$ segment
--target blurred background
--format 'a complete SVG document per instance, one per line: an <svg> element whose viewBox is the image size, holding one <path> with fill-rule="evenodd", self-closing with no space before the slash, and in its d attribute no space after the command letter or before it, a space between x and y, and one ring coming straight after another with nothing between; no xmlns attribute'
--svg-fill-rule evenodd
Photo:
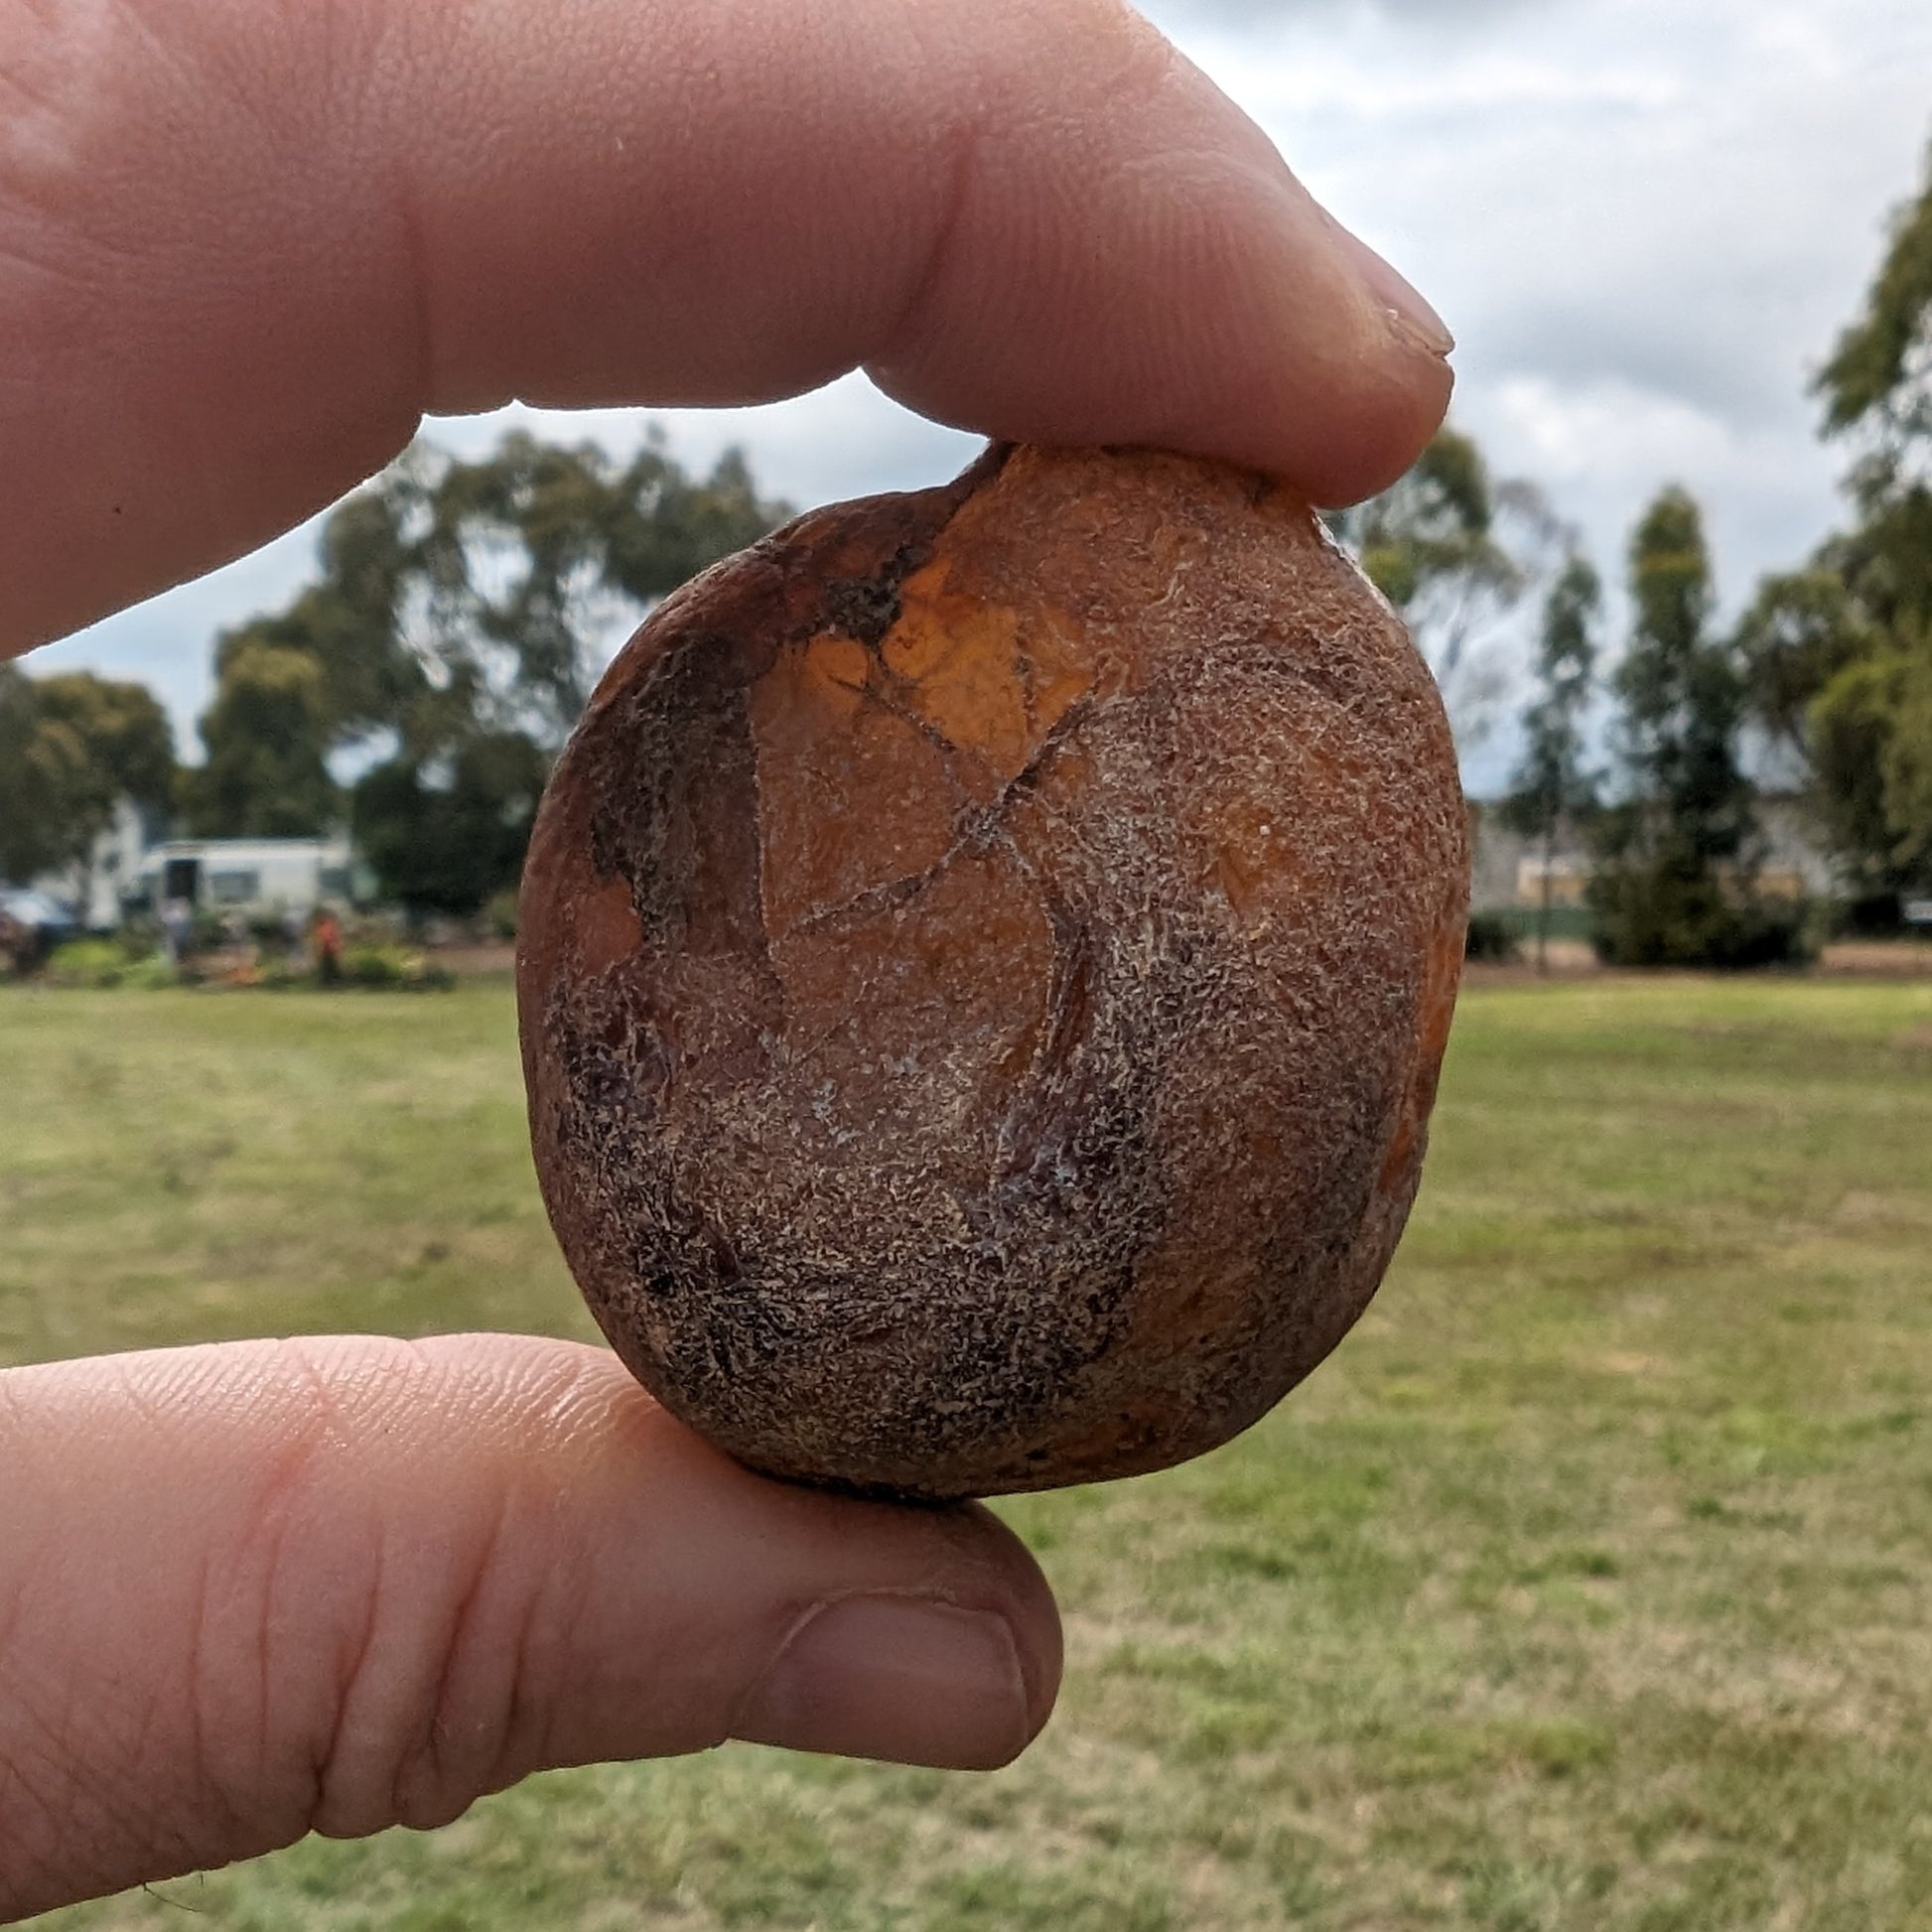
<svg viewBox="0 0 1932 1932"><path fill-rule="evenodd" d="M1895 931L1932 888L1932 784L1921 750L1932 676L1907 634L1924 622L1923 516L1914 491L1925 471L1927 208L1932 20L1907 0L1169 0L1156 17L1275 137L1316 194L1428 291L1461 336L1452 428L1416 478L1344 526L1378 582L1406 609L1449 700L1472 797L1493 805L1540 784L1543 797L1487 821L1478 902L1500 913L1554 897L1561 941L1595 930L1581 912L1605 852L1646 840L1589 815L1665 783L1675 689L1635 690L1673 651L1705 654L1705 718L1753 804L1704 772L1703 860L1814 905L1806 933L1633 939L1622 956L1815 950L1837 930ZM353 835L325 854L335 900L472 918L515 881L517 826L477 834L455 821L516 819L595 674L656 597L795 507L944 479L970 456L973 440L906 415L858 378L761 410L560 414L519 409L430 425L404 462L352 501L243 561L39 653L30 668L96 768L0 804L50 821L0 845L0 875L44 897L14 911L98 928L170 897L153 854L165 833L199 841ZM291 897L245 855L190 855L227 896L197 885L193 901L261 913ZM433 820L465 860L418 851ZM154 704L81 676L140 684ZM9 714L33 696L9 677ZM1571 771L1550 733L1578 746Z"/></svg>
<svg viewBox="0 0 1932 1932"><path fill-rule="evenodd" d="M1272 134L1314 192L1420 286L1460 337L1451 424L1409 478L1336 527L1412 624L1451 710L1477 838L1470 967L1421 1202L1389 1285L1330 1364L1241 1443L1182 1471L1009 1505L1068 1604L1071 1667L1062 1717L1025 1764L980 1780L815 1762L736 1745L702 1762L539 1779L439 1834L297 1850L231 1872L58 1915L63 1927L171 1924L182 1904L231 1927L1126 1928L1912 1928L1932 1891L1932 12L1914 0L1169 0L1151 13ZM590 1333L544 1225L523 1136L507 974L523 846L548 765L604 662L658 598L800 507L948 478L975 445L900 412L857 378L770 409L437 420L381 479L256 555L0 671L0 1362L242 1333L493 1326Z"/></svg>

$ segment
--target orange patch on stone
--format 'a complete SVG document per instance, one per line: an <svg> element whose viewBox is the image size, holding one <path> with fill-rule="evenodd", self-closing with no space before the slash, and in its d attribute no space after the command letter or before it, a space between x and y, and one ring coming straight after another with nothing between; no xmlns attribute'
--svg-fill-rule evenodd
<svg viewBox="0 0 1932 1932"><path fill-rule="evenodd" d="M762 912L767 935L777 944L811 919L832 915L869 891L920 872L935 863L953 841L955 813L963 800L943 748L868 687L872 656L854 639L824 635L786 650L751 691L751 719L757 764Z"/></svg>
<svg viewBox="0 0 1932 1932"><path fill-rule="evenodd" d="M1070 625L1062 625L1051 613L1035 610L1023 617L1011 606L984 602L950 587L950 568L943 556L906 579L900 590L901 614L881 646L881 663L903 687L908 705L970 762L959 770L962 784L984 799L996 793L1027 767L1051 730L1092 683L1091 663L1075 642Z"/></svg>

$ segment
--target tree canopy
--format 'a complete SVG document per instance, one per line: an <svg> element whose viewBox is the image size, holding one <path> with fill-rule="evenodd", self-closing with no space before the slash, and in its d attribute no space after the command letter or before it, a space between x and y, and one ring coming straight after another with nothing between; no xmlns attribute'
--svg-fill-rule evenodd
<svg viewBox="0 0 1932 1932"><path fill-rule="evenodd" d="M1633 782L1632 844L1653 853L1666 844L1678 845L1702 866L1737 857L1749 830L1752 789L1738 762L1743 693L1729 651L1709 633L1715 596L1701 510L1685 490L1669 486L1655 499L1633 533L1630 554L1631 639L1615 674L1622 756Z"/></svg>
<svg viewBox="0 0 1932 1932"><path fill-rule="evenodd" d="M1587 767L1583 723L1593 692L1602 587L1595 568L1580 553L1567 562L1545 600L1536 665L1537 695L1524 714L1525 744L1506 802L1507 816L1521 829L1541 834L1555 831L1565 820L1585 814L1596 801L1596 781Z"/></svg>
<svg viewBox="0 0 1932 1932"><path fill-rule="evenodd" d="M208 760L184 789L190 820L204 833L315 832L348 814L386 893L419 909L466 912L514 880L547 764L582 710L608 647L652 605L716 559L757 539L790 512L759 494L743 456L731 451L703 478L686 473L655 437L622 464L592 444L563 449L513 431L486 458L465 463L424 441L332 512L321 531L321 575L282 611L252 620L216 640L216 696L202 726ZM348 795L330 776L345 754L366 767Z"/></svg>
<svg viewBox="0 0 1932 1932"><path fill-rule="evenodd" d="M1927 148L1927 180L1919 195L1894 216L1887 249L1868 292L1863 312L1843 332L1817 382L1825 402L1828 433L1874 427L1893 446L1923 446L1932 436L1932 148Z"/></svg>
<svg viewBox="0 0 1932 1932"><path fill-rule="evenodd" d="M1615 964L1630 966L1752 966L1793 957L1802 945L1802 907L1766 903L1756 895L1757 795L1743 762L1746 694L1735 641L1713 630L1715 593L1701 510L1684 489L1669 486L1654 499L1633 532L1629 555L1630 637L1610 682L1618 705L1614 736L1621 795L1594 821L1598 861L1590 896L1598 916L1598 948Z"/></svg>
<svg viewBox="0 0 1932 1932"><path fill-rule="evenodd" d="M110 827L122 796L155 812L166 808L175 781L176 758L172 730L160 705L143 685L77 672L35 678L10 664L0 664L0 876L22 882L44 873L85 866L99 835Z"/></svg>
<svg viewBox="0 0 1932 1932"><path fill-rule="evenodd" d="M184 771L180 798L190 830L203 837L312 838L327 831L340 816L340 799L328 762L331 740L325 668L312 651L270 640L265 626L225 640L216 694L200 727L207 755L204 765Z"/></svg>
<svg viewBox="0 0 1932 1932"><path fill-rule="evenodd" d="M1446 425L1412 469L1388 490L1334 519L1337 533L1358 557L1367 576L1404 615L1437 679L1459 740L1465 747L1482 737L1505 680L1495 653L1504 623L1528 591L1562 564L1563 533L1540 490L1522 481L1497 482L1473 439Z"/></svg>
<svg viewBox="0 0 1932 1932"><path fill-rule="evenodd" d="M351 822L362 854L396 898L418 910L463 915L516 884L547 774L547 760L531 741L513 732L471 738L447 760L430 767L397 759L375 768L355 786L351 802Z"/></svg>
<svg viewBox="0 0 1932 1932"><path fill-rule="evenodd" d="M1929 151L1925 185L1898 216L1861 313L1844 332L1817 380L1826 433L1851 448L1854 459L1847 483L1856 521L1826 543L1803 569L1766 579L1739 629L1739 640L1754 718L1805 768L1819 823L1864 898L1895 906L1901 893L1932 888L1932 155Z"/></svg>
<svg viewBox="0 0 1932 1932"><path fill-rule="evenodd" d="M1525 746L1502 804L1501 818L1510 828L1542 842L1544 873L1538 931L1538 964L1546 967L1551 903L1551 868L1559 835L1587 818L1597 803L1597 779L1586 762L1585 720L1593 695L1602 585L1592 564L1576 553L1561 570L1544 603L1536 668L1537 694L1523 715Z"/></svg>

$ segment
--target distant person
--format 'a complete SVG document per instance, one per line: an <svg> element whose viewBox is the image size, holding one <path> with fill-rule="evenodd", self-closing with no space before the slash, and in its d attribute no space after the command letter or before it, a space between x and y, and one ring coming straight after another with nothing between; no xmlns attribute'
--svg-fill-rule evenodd
<svg viewBox="0 0 1932 1932"><path fill-rule="evenodd" d="M808 390L857 365L927 415L1005 439L1169 445L1266 469L1323 504L1368 496L1408 469L1448 407L1447 338L1414 291L1314 206L1259 131L1135 14L1110 0L757 0L685 7L583 0L569 8L316 4L274 9L208 5L6 8L0 152L0 656L48 640L238 555L317 512L406 446L423 411L471 412L515 395L563 406L756 401ZM435 1826L541 1767L708 1749L727 1737L930 1765L989 1768L1016 1756L1046 1720L1061 1668L1052 1598L1024 1546L983 1508L910 1509L784 1486L747 1472L654 1406L607 1351L529 1336L240 1342L0 1370L0 1922L325 1834Z"/></svg>
<svg viewBox="0 0 1932 1932"><path fill-rule="evenodd" d="M169 897L162 902L159 915L163 949L170 966L179 969L190 950L194 928L194 910L190 901L180 897Z"/></svg>
<svg viewBox="0 0 1932 1932"><path fill-rule="evenodd" d="M326 988L341 985L344 975L344 930L334 910L325 906L317 912L312 930L318 982Z"/></svg>

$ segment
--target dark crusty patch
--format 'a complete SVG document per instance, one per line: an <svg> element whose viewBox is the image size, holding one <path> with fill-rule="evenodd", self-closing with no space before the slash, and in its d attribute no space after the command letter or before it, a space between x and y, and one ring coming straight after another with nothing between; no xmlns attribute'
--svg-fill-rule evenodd
<svg viewBox="0 0 1932 1932"><path fill-rule="evenodd" d="M1468 863L1453 753L1434 686L1403 628L1295 497L1244 472L1150 452L996 452L948 488L820 511L709 573L661 607L613 666L552 780L526 872L518 984L534 1145L546 1200L569 1262L617 1351L667 1407L754 1467L869 1491L942 1498L1145 1471L1205 1450L1255 1421L1335 1344L1379 1283L1413 1198L1459 967Z"/></svg>

